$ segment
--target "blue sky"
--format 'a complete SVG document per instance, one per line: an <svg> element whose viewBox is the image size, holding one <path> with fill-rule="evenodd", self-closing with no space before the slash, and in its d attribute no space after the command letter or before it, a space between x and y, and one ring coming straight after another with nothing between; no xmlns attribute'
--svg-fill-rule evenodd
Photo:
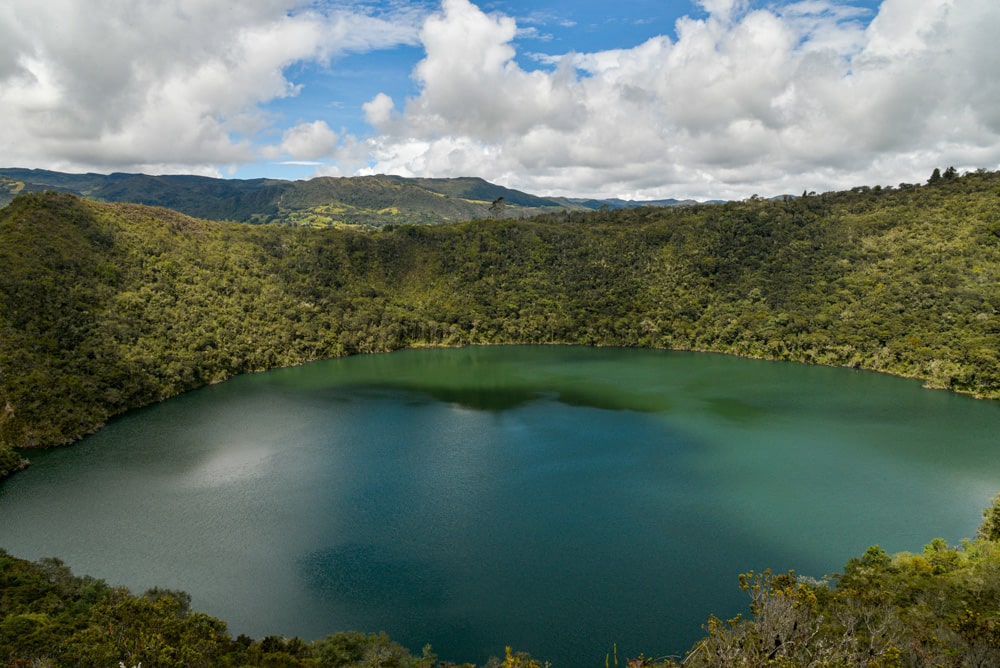
<svg viewBox="0 0 1000 668"><path fill-rule="evenodd" d="M1000 161L1000 50L994 46L1000 27L1000 6L993 0L624 0L613 2L470 0L355 2L344 0L96 0L8 0L0 25L0 148L5 166L105 172L191 173L240 178L302 178L379 173L440 177L473 176L540 194L587 196L733 198L923 180L937 166L998 169Z"/></svg>

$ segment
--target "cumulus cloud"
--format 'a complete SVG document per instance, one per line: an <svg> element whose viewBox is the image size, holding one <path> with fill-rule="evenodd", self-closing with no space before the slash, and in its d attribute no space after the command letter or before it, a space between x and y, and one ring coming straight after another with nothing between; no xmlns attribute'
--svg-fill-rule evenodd
<svg viewBox="0 0 1000 668"><path fill-rule="evenodd" d="M311 161L328 156L332 153L337 144L338 137L334 131L330 129L326 122L320 120L309 123L301 123L285 131L278 152L288 156L294 161Z"/></svg>
<svg viewBox="0 0 1000 668"><path fill-rule="evenodd" d="M707 18L683 18L676 24L676 39L660 35L630 49L550 56L551 70L526 71L516 63L514 18L485 12L466 0L443 0L441 11L427 19L419 36L427 54L413 72L420 93L397 108L387 96L374 98L365 109L377 135L365 141L372 172L443 176L474 174L529 191L587 195L732 197L848 187L860 184L892 184L926 177L934 166L998 167L1000 159L1000 54L993 43L1000 26L1000 9L993 0L884 0L872 21L863 21L859 8L830 0L803 0L782 5L733 0L699 0Z"/></svg>
<svg viewBox="0 0 1000 668"><path fill-rule="evenodd" d="M395 106L391 97L384 93L379 93L370 101L362 105L366 120L373 126L379 128L387 129L394 116Z"/></svg>
<svg viewBox="0 0 1000 668"><path fill-rule="evenodd" d="M246 162L256 158L251 139L272 122L260 109L264 102L297 94L297 88L284 73L295 62L327 62L338 54L416 42L419 13L404 6L391 16L376 15L344 6L318 4L299 0L257 0L248 3L225 0L100 0L84 3L74 0L7 0L0 13L0 153L7 164L73 169L126 169L146 171L212 171L221 166ZM329 127L303 126L285 140L291 156L309 152L298 140L303 132L312 132L312 138L329 142Z"/></svg>

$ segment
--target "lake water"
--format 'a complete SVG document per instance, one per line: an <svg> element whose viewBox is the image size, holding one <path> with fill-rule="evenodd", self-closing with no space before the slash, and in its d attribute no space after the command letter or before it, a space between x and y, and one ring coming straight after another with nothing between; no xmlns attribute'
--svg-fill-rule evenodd
<svg viewBox="0 0 1000 668"><path fill-rule="evenodd" d="M848 370L674 352L566 347L489 347L409 351L344 359L242 377L130 413L73 447L33 454L33 467L0 485L0 546L19 557L59 556L75 570L141 591L156 585L189 591L195 608L226 619L233 634L321 637L339 630L383 631L414 650L429 642L444 660L481 662L510 644L558 667L600 666L615 643L620 656L680 654L697 639L710 612L726 618L746 609L737 574L768 567L822 577L877 542L888 551L917 550L938 535L953 543L973 535L989 498L1000 489L1000 405L922 388L917 382Z"/></svg>

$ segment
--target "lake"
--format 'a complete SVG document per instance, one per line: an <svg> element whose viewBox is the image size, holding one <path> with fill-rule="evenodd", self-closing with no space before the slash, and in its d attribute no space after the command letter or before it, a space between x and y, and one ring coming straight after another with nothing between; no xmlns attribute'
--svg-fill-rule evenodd
<svg viewBox="0 0 1000 668"><path fill-rule="evenodd" d="M702 354L626 349L510 346L408 351L355 357L241 377L129 413L73 447L32 454L33 466L0 485L0 547L21 558L61 557L73 570L142 591L155 585L186 590L197 609L226 619L232 634L320 637L341 630L383 631L416 652L428 642L444 660L481 662L510 645L560 667L600 666L616 644L620 656L681 654L696 640L709 613L728 618L747 609L737 574L769 567L818 577L835 571L874 543L889 551L918 551L935 536L953 543L974 535L984 506L1000 488L1000 404L920 388L920 383L866 372Z"/></svg>

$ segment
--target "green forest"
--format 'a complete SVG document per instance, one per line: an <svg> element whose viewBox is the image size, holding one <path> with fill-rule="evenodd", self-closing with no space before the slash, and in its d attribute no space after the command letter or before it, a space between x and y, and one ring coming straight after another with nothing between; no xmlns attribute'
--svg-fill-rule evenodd
<svg viewBox="0 0 1000 668"><path fill-rule="evenodd" d="M0 211L0 478L22 468L31 449L70 444L122 412L240 374L352 354L390 351L407 347L512 343L626 346L702 351L866 369L921 379L929 387L1000 399L1000 173L981 171L960 176L949 171L923 186L858 187L850 191L679 207L557 212L524 219L494 218L439 225L389 225L376 229L327 229L206 221L161 208L95 201L62 192L23 193ZM684 658L684 666L826 665L830 666L991 665L1000 652L1000 502L994 500L977 539L954 548L936 538L921 554L889 555L874 546L828 583L768 572L742 575L738 583L750 596L750 617L706 622L706 637ZM190 610L185 594L155 590L139 596L72 573L56 560L31 564L4 554L0 558L0 660L12 665L272 666L431 666L437 662L431 651L415 657L382 635L340 634L310 644L297 639L228 637L223 622ZM495 659L497 667L542 665L516 651ZM623 666L672 665L675 659L636 657Z"/></svg>
<svg viewBox="0 0 1000 668"><path fill-rule="evenodd" d="M909 666L995 666L1000 652L1000 495L987 508L976 539L955 547L935 538L919 553L888 554L876 545L847 563L841 573L820 581L788 573L743 573L733 582L748 595L749 615L724 621L711 616L704 625L705 636L682 656L618 657L613 647L591 664L629 668L808 666L890 668ZM58 666L86 668L121 665L155 668L242 667L293 668L475 668L470 664L441 663L429 645L417 656L384 635L342 631L317 641L271 636L260 639L229 636L224 621L190 610L190 597L181 592L156 588L139 595L92 578L74 576L66 565L54 558L30 562L0 552L0 661L11 667ZM548 663L505 647L502 655L487 661L485 668L543 668Z"/></svg>

